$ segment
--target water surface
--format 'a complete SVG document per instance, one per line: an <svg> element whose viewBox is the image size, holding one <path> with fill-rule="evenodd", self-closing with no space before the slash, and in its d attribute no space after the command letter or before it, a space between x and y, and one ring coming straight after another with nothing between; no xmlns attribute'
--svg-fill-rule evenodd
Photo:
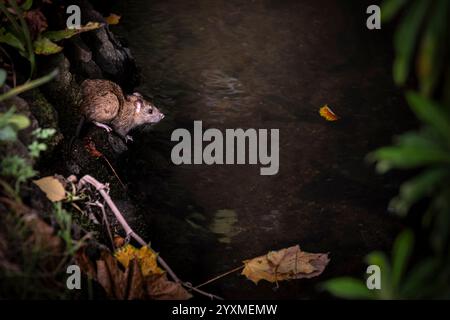
<svg viewBox="0 0 450 320"><path fill-rule="evenodd" d="M395 192L395 183L379 176L363 161L366 154L378 146L388 143L393 133L402 131L406 108L392 82L389 31L370 32L365 27L365 8L361 2L330 1L208 0L193 1L169 0L138 1L126 1L120 32L130 47L142 71L141 91L150 96L169 116L153 130L137 133L127 158L125 176L147 213L148 228L152 243L183 277L197 283L239 266L242 260L263 254L268 251L298 244L308 252L330 252L331 263L320 279L294 281L277 286L266 283L254 284L237 275L233 275L204 288L229 298L309 298L319 296L314 289L317 282L333 276L364 273L363 257L371 250L389 248L397 225L386 211L388 200ZM280 129L280 170L276 176L259 176L259 166L240 165L228 166L187 165L175 166L170 161L170 134L175 127L193 129L193 120L202 120L204 128L265 128ZM318 114L318 108L327 103L342 119L333 123L324 121Z"/></svg>

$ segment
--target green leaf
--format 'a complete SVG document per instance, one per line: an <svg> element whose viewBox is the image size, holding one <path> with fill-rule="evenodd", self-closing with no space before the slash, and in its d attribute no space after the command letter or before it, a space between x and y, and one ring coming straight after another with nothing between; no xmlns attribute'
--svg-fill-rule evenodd
<svg viewBox="0 0 450 320"><path fill-rule="evenodd" d="M447 15L450 2L447 0L439 0L432 15L433 18L429 20L425 33L422 39L417 60L417 72L420 84L421 91L424 95L429 96L431 95L436 85L441 74L445 59L444 55L446 39L446 29Z"/></svg>
<svg viewBox="0 0 450 320"><path fill-rule="evenodd" d="M7 74L6 70L2 69L0 69L0 87L2 87L6 80L7 76Z"/></svg>
<svg viewBox="0 0 450 320"><path fill-rule="evenodd" d="M437 148L421 147L423 148L407 146L391 146L387 147L384 147L377 150L369 155L369 159L378 161L376 168L379 173L384 173L394 168L401 169L409 169L419 167L426 165L441 164L450 164L450 154L443 150Z"/></svg>
<svg viewBox="0 0 450 320"><path fill-rule="evenodd" d="M14 125L18 130L21 130L26 128L30 125L30 121L29 118L23 115L16 114L12 116L11 117L8 121L9 123Z"/></svg>
<svg viewBox="0 0 450 320"><path fill-rule="evenodd" d="M403 85L408 77L410 65L412 60L413 54L415 48L417 35L422 22L428 7L429 3L428 1L418 0L413 3L406 16L401 23L394 36L394 45L396 53L393 72L395 82L399 85Z"/></svg>
<svg viewBox="0 0 450 320"><path fill-rule="evenodd" d="M411 270L408 274L406 278L402 283L401 292L402 297L413 299L421 298L426 288L430 284L430 280L435 279L436 275L436 271L439 264L437 260L431 259L427 259L422 261Z"/></svg>
<svg viewBox="0 0 450 320"><path fill-rule="evenodd" d="M397 15L399 11L400 11L407 1L408 0L384 0L381 6L381 16L382 22L386 22L390 21L393 17Z"/></svg>
<svg viewBox="0 0 450 320"><path fill-rule="evenodd" d="M8 99L19 94L37 87L46 83L51 80L58 75L58 71L56 68L55 70L46 75L34 80L27 82L24 84L16 87L0 95L0 102Z"/></svg>
<svg viewBox="0 0 450 320"><path fill-rule="evenodd" d="M335 296L342 298L349 299L375 299L375 293L368 289L364 282L358 279L347 277L341 277L332 279L322 284L321 287L329 292Z"/></svg>
<svg viewBox="0 0 450 320"><path fill-rule="evenodd" d="M39 156L42 151L48 150L47 149L47 145L36 141L33 142L33 143L28 146L30 156L34 158L40 157Z"/></svg>
<svg viewBox="0 0 450 320"><path fill-rule="evenodd" d="M413 234L411 230L405 230L399 235L395 241L393 246L392 257L392 280L391 278L393 288L398 288L398 287L406 269L407 264L412 252L413 248L413 244L414 238Z"/></svg>
<svg viewBox="0 0 450 320"><path fill-rule="evenodd" d="M55 31L47 31L42 35L52 41L58 42L64 39L68 39L78 34L89 31L93 30L98 29L104 26L104 24L97 22L88 22L87 24L76 29L67 29Z"/></svg>
<svg viewBox="0 0 450 320"><path fill-rule="evenodd" d="M444 139L450 139L450 125L449 114L439 105L423 96L413 92L408 92L406 96L408 103L418 119L434 128L441 134Z"/></svg>
<svg viewBox="0 0 450 320"><path fill-rule="evenodd" d="M22 5L22 7L21 5L22 10L26 11L30 9L31 9L31 8L33 4L33 0L26 0Z"/></svg>
<svg viewBox="0 0 450 320"><path fill-rule="evenodd" d="M55 54L62 51L63 48L50 40L49 39L44 37L40 37L39 39L34 42L34 52L39 55L48 55Z"/></svg>
<svg viewBox="0 0 450 320"><path fill-rule="evenodd" d="M5 28L0 28L0 43L4 43L12 47L17 49L22 55L27 53L23 44L16 36L11 33L6 31Z"/></svg>
<svg viewBox="0 0 450 320"><path fill-rule="evenodd" d="M433 191L437 188L439 183L444 180L449 170L437 168L439 169L429 169L421 174L406 182L401 185L400 189L400 193L397 197L392 200L390 205L397 213L401 215L405 215L409 210L413 204L422 199L426 197L431 195Z"/></svg>
<svg viewBox="0 0 450 320"><path fill-rule="evenodd" d="M0 128L0 141L15 141L17 138L17 133L15 129L10 126L6 126L2 128Z"/></svg>

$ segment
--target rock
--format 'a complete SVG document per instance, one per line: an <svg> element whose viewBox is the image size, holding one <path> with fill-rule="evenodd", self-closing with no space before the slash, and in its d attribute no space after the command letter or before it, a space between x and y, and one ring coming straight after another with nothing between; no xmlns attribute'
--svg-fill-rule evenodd
<svg viewBox="0 0 450 320"><path fill-rule="evenodd" d="M70 136L74 134L80 115L79 109L81 102L81 94L80 87L77 82L75 76L71 73L70 68L71 66L69 61L62 53L52 56L43 63L42 62L41 73L47 73L56 68L60 71L56 79L41 87L41 89L47 99L54 107L58 114L59 118L60 128L64 136Z"/></svg>
<svg viewBox="0 0 450 320"><path fill-rule="evenodd" d="M137 83L137 72L135 60L131 54L129 49L124 47L116 38L110 30L103 17L100 13L96 11L88 1L80 1L80 5L82 12L82 22L86 23L90 21L105 23L105 27L81 34L80 37L92 53L92 58L97 66L101 69L104 77L117 83L123 87L127 91L133 90Z"/></svg>
<svg viewBox="0 0 450 320"><path fill-rule="evenodd" d="M100 79L104 77L101 69L92 58L92 52L86 45L80 37L74 37L68 44L66 47L67 49L66 51L68 56L74 67L79 73L83 78L96 79Z"/></svg>

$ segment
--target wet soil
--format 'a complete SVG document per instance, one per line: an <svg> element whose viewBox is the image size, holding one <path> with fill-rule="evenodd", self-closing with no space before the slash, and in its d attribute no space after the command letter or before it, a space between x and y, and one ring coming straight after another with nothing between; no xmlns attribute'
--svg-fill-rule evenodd
<svg viewBox="0 0 450 320"><path fill-rule="evenodd" d="M242 260L263 254L268 251L298 244L307 252L330 252L331 262L323 275L316 279L293 281L277 286L262 282L257 286L236 273L204 288L227 298L241 299L326 298L315 288L319 282L337 275L362 275L364 271L364 255L375 249L389 249L400 224L388 213L387 206L398 185L395 177L377 175L364 159L368 152L391 141L391 137L411 125L406 105L391 80L391 30L370 31L365 28L365 5L363 1L304 1L236 0L200 1L166 0L141 1L134 0L123 3L121 24L116 30L129 45L141 69L142 84L138 89L153 99L169 116L152 129L136 130L135 139L121 166L122 174L130 185L133 195L145 213L152 244L184 279L197 283L239 266ZM280 170L276 176L260 176L259 165L173 165L170 158L171 147L170 136L175 127L192 130L194 120L203 120L203 128L265 128L280 129ZM327 122L318 115L318 108L327 103L340 117L339 121Z"/></svg>

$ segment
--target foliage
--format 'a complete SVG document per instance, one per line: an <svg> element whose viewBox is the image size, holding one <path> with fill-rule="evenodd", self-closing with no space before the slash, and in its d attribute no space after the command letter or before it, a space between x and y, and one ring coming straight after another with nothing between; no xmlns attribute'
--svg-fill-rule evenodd
<svg viewBox="0 0 450 320"><path fill-rule="evenodd" d="M0 102L1 102L22 93L40 86L50 81L57 76L58 72L58 70L54 70L48 74L39 78L29 81L12 89L2 94L0 94ZM2 86L1 84L0 87Z"/></svg>
<svg viewBox="0 0 450 320"><path fill-rule="evenodd" d="M77 29L68 29L53 31L46 30L48 29L47 19L42 12L40 6L35 5L35 1L28 0L19 6L16 0L8 0L8 7L5 2L0 1L0 12L4 16L0 15L0 19L4 17L9 23L0 29L0 42L14 48L18 53L29 61L30 65L30 78L34 73L36 66L35 59L35 55L49 55L57 53L63 50L63 47L55 43L72 37L80 33L97 29L104 25L97 22L90 22L85 25Z"/></svg>
<svg viewBox="0 0 450 320"><path fill-rule="evenodd" d="M390 206L398 215L405 217L419 203L426 204L426 211L421 215L423 230L417 230L429 236L429 244L435 250L430 254L418 254L422 258L412 264L409 260L413 252L413 235L410 230L400 234L394 244L390 261L383 252L374 252L368 255L367 260L368 265L378 265L381 270L382 285L381 290L369 291L363 281L351 278L341 278L333 279L324 284L324 288L334 295L344 298L375 299L446 298L450 298L450 232L450 95L450 73L444 74L448 69L448 48L450 4L447 0L385 0L382 11L384 21L392 20L403 10L404 14L394 35L395 57L393 73L397 85L405 85L412 72L410 67L414 59L416 63L416 75L419 85L419 92L410 91L406 93L406 99L412 111L422 124L420 130L405 133L397 137L394 145L381 148L369 154L368 158L376 163L377 172L384 173L392 169L408 170L415 169L419 174L401 185L399 195L391 201ZM440 79L445 81L442 89Z"/></svg>
<svg viewBox="0 0 450 320"><path fill-rule="evenodd" d="M421 93L426 96L431 96L434 92L438 84L439 80L443 78L445 71L447 71L445 88L450 88L450 80L449 65L444 65L449 57L449 52L448 41L450 26L450 2L447 0L385 0L382 7L382 19L386 22L399 15L400 11L404 8L404 13L394 37L394 44L396 55L393 70L394 79L398 85L404 85L411 73L411 64L415 62L417 77L419 81Z"/></svg>
<svg viewBox="0 0 450 320"><path fill-rule="evenodd" d="M10 7L7 7L4 2L0 2L0 10L7 19L10 24L0 29L0 43L4 43L14 48L24 57L30 62L30 75L34 74L35 66L35 56L30 31L24 17L23 8L19 7L16 0L11 0L7 2L9 3ZM24 7L28 9L28 4Z"/></svg>
<svg viewBox="0 0 450 320"><path fill-rule="evenodd" d="M22 129L27 128L30 124L29 119L25 116L19 114L15 114L15 107L11 107L6 113L0 113L0 142L5 141L15 141L17 138L17 132Z"/></svg>
<svg viewBox="0 0 450 320"><path fill-rule="evenodd" d="M366 258L367 265L376 265L380 267L381 275L381 287L379 290L375 289L369 290L365 281L349 277L334 278L322 284L322 288L339 297L347 299L379 299L383 300L394 299L408 299L433 298L446 297L449 293L448 288L435 284L436 275L442 273L440 269L439 263L436 259L429 258L422 260L409 270L407 268L413 249L414 237L412 231L406 230L399 235L395 241L392 250L391 258L389 259L385 253L377 251L370 253Z"/></svg>
<svg viewBox="0 0 450 320"><path fill-rule="evenodd" d="M369 156L377 163L377 168L379 172L383 173L391 169L422 169L419 174L401 185L399 195L391 201L391 208L401 215L406 215L413 205L424 199L430 198L430 203L423 220L424 225L433 227L432 231L434 248L440 251L444 250L449 241L450 185L450 117L445 108L420 95L411 92L407 94L407 99L411 108L416 115L424 124L423 128L418 132L409 132L398 137L395 145L378 149Z"/></svg>
<svg viewBox="0 0 450 320"><path fill-rule="evenodd" d="M5 195L0 198L2 208L7 208L5 214L0 215L0 283L0 298L67 298L67 290L61 287L61 276L65 276L64 267L72 258L74 254L84 243L84 239L76 241L72 237L72 216L62 208L61 202L56 203L50 217L54 220L57 231L38 216L34 210L24 205L21 196L21 185L37 174L32 165L32 159L38 158L41 152L48 149L44 141L55 134L55 129L49 128L44 129L39 128L30 133L34 140L28 147L28 156L22 156L15 154L2 155L0 163L0 186ZM16 108L12 107L6 112L0 114L0 144L14 144L18 138L18 132L29 127L30 121L26 116L16 113ZM29 82L13 89L0 96L0 101L5 100L50 80L55 76L56 71L49 75ZM4 84L5 73L0 72L0 87ZM10 187L8 178L14 180L14 188Z"/></svg>
<svg viewBox="0 0 450 320"><path fill-rule="evenodd" d="M20 189L20 185L37 174L28 160L17 155L7 155L1 160L0 175L7 177L12 177L15 181L15 187L14 189L17 195ZM15 114L15 108L11 108L8 112L0 115L0 142L11 142L16 140L18 131L29 126L30 122L28 118L19 114ZM40 129L40 128L32 132L36 139L28 147L30 157L35 158L39 157L41 151L47 150L47 145L41 141L50 137L55 133L55 129Z"/></svg>

